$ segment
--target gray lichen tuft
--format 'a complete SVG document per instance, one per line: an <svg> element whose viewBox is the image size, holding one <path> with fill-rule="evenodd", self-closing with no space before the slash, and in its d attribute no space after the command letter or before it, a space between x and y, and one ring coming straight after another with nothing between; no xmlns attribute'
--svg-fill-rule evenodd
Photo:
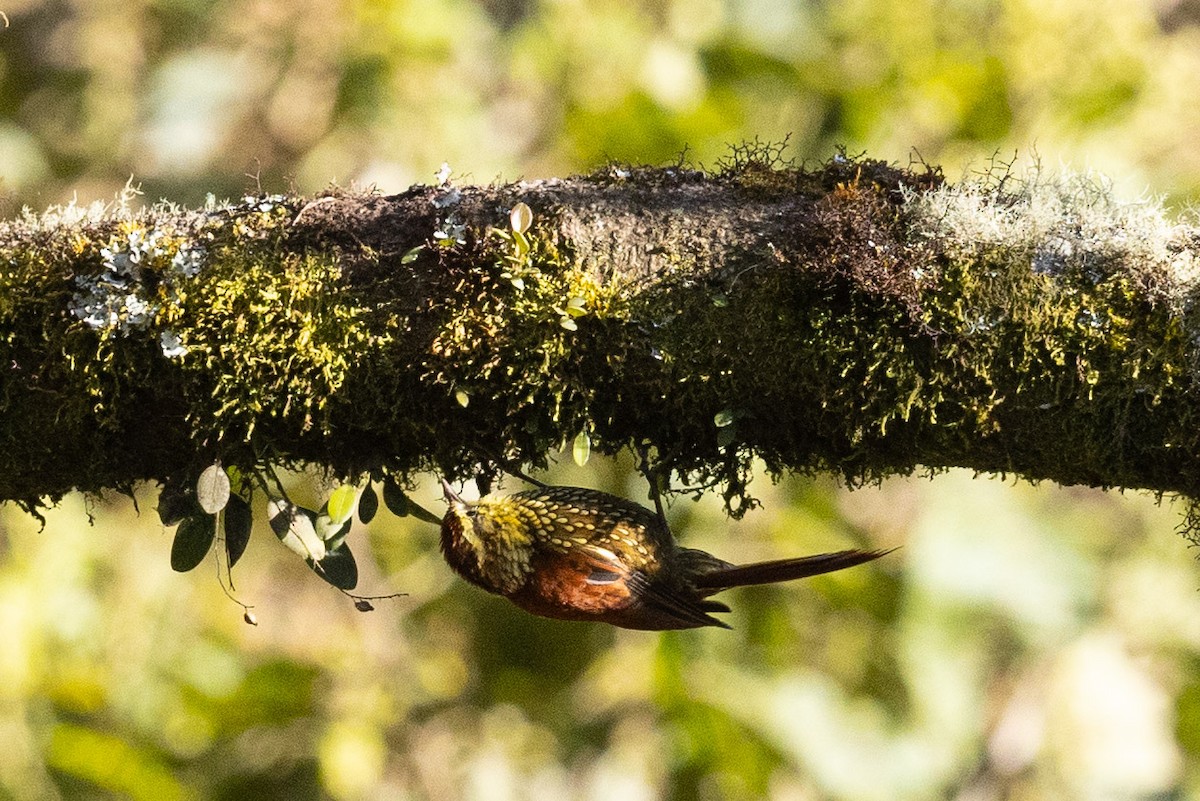
<svg viewBox="0 0 1200 801"><path fill-rule="evenodd" d="M1099 175L1063 173L1053 175L1035 169L1023 178L1005 173L978 180L939 187L931 192L908 192L906 214L915 235L931 242L951 259L969 261L987 258L989 253L1005 253L1011 268L1095 285L1121 275L1150 299L1167 303L1175 314L1186 315L1194 308L1200 269L1200 261L1196 254L1196 216L1184 215L1172 220L1159 202L1148 199L1132 202L1119 199L1106 179Z"/></svg>

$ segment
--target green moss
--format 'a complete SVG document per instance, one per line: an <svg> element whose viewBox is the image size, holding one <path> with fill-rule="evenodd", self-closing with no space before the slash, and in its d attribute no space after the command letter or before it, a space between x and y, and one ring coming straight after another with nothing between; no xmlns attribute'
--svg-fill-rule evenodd
<svg viewBox="0 0 1200 801"><path fill-rule="evenodd" d="M13 362L31 378L4 381L0 401L5 411L6 476L29 475L28 486L0 487L6 497L35 498L30 489L53 496L74 486L91 489L128 484L128 470L104 443L141 453L143 476L160 478L187 462L202 463L220 453L226 463L251 468L270 450L269 438L254 440L255 428L265 426L273 437L300 436L314 428L328 435L327 406L362 353L386 344L387 334L368 333L358 308L337 290L341 269L332 253L288 253L279 246L296 211L278 198L262 198L200 215L161 205L136 213L120 208L69 214L61 210L11 223L3 241L22 245L3 254L8 268L0 273L0 324ZM183 346L176 355L168 355L163 332ZM44 438L29 438L28 426L42 426ZM168 453L186 442L187 454Z"/></svg>
<svg viewBox="0 0 1200 801"><path fill-rule="evenodd" d="M337 301L330 292L339 277L338 265L327 256L288 256L269 264L250 253L228 252L172 305L163 309L163 324L181 327L181 339L189 351L181 366L183 374L195 376L197 383L188 385L196 394L189 399L189 419L202 443L249 443L257 425L266 424L279 434L279 422L299 433L328 424L324 414L329 398L333 397L364 350L384 346L387 338L370 335L360 319L361 310Z"/></svg>
<svg viewBox="0 0 1200 801"><path fill-rule="evenodd" d="M605 330L624 317L624 295L617 285L602 286L593 275L579 269L538 231L536 220L532 230L514 238L512 231L494 230L489 233L490 265L462 272L444 307L439 309L439 323L429 347L428 379L457 399L456 405L470 408L470 418L484 423L492 430L486 434L465 424L462 414L448 410L445 451L463 453L468 464L499 456L543 464L546 453L562 443L566 432L576 432L592 425L592 402L604 377L590 372L589 352L595 349ZM455 429L468 434L460 440L451 433Z"/></svg>
<svg viewBox="0 0 1200 801"><path fill-rule="evenodd" d="M947 250L935 290L925 295L925 321L939 342L929 379L944 389L954 419L961 421L963 442L947 452L947 465L970 453L979 469L1018 472L1032 478L1050 478L1065 484L1121 485L1150 468L1165 489L1172 459L1159 460L1155 444L1173 440L1192 415L1182 396L1181 377L1187 373L1191 358L1182 322L1169 305L1137 286L1135 265L1116 258L1101 266L1083 257L1038 272L1037 248L1025 249L1010 241L993 244L981 243L966 251ZM1165 404L1175 407L1161 415L1154 411ZM1175 433L1166 432L1167 421L1174 419ZM991 440L1004 443L1004 449L988 447ZM939 410L939 424L949 422Z"/></svg>
<svg viewBox="0 0 1200 801"><path fill-rule="evenodd" d="M832 471L854 485L908 472L960 466L1062 482L1194 492L1200 480L1190 456L1200 445L1190 396L1196 361L1188 231L1167 225L1153 209L1129 209L1090 185L1043 183L945 187L936 170L918 174L842 154L815 171L786 167L775 152L750 148L713 176L681 168L623 168L542 186L472 188L416 187L397 199L339 193L315 200L259 198L201 212L155 209L11 222L0 237L0 330L15 366L0 382L0 494L35 505L40 495L191 476L216 458L241 469L315 464L342 478L388 473L402 482L419 469L462 478L509 463L543 465L552 451L585 430L598 454L634 448L680 491L720 491L735 514L755 505L748 483L757 458L774 473ZM118 254L137 249L141 267L128 271ZM510 218L518 197L533 206Z"/></svg>

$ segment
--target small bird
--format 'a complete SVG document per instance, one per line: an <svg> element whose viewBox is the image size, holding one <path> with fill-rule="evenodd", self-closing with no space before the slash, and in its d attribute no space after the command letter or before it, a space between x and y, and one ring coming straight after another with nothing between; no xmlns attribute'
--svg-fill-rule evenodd
<svg viewBox="0 0 1200 801"><path fill-rule="evenodd" d="M526 611L549 618L604 622L628 629L667 630L713 626L731 628L711 614L730 611L729 607L707 597L731 587L780 582L839 570L880 558L889 550L850 550L736 566L701 550L680 547L659 514L621 497L585 488L552 486L506 495L492 494L474 502L465 501L443 480L444 493L449 509L441 524L441 549L449 565L464 578L487 591L504 596Z"/></svg>

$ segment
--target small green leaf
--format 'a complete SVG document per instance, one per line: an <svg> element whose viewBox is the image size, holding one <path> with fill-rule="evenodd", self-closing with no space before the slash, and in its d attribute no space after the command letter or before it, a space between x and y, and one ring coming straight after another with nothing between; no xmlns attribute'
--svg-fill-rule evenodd
<svg viewBox="0 0 1200 801"><path fill-rule="evenodd" d="M343 541L350 530L352 521L348 519L339 523L330 516L327 502L318 513L314 521L314 527L316 534L324 543L327 552L336 548Z"/></svg>
<svg viewBox="0 0 1200 801"><path fill-rule="evenodd" d="M401 264L409 264L415 261L419 258L421 252L425 249L425 245L419 245L407 251L401 258Z"/></svg>
<svg viewBox="0 0 1200 801"><path fill-rule="evenodd" d="M569 299L565 310L567 315L571 317L579 317L587 315L586 298L575 296Z"/></svg>
<svg viewBox="0 0 1200 801"><path fill-rule="evenodd" d="M383 500L386 507L395 515L399 517L406 517L410 512L408 498L395 481L389 476L383 483Z"/></svg>
<svg viewBox="0 0 1200 801"><path fill-rule="evenodd" d="M326 546L327 550L333 550L341 546L344 542L351 530L352 524L351 519L342 524L341 528L336 530L332 534L326 541Z"/></svg>
<svg viewBox="0 0 1200 801"><path fill-rule="evenodd" d="M338 548L331 550L320 560L307 559L310 567L323 579L333 586L343 590L351 590L357 585L358 577L358 569L354 558L348 546L343 543Z"/></svg>
<svg viewBox="0 0 1200 801"><path fill-rule="evenodd" d="M529 229L532 223L533 215L532 209L525 202L518 202L510 212L510 222L512 230L516 233L522 234Z"/></svg>
<svg viewBox="0 0 1200 801"><path fill-rule="evenodd" d="M245 488L246 476L235 466L231 465L225 467L225 472L231 483L231 489L234 494L241 493Z"/></svg>
<svg viewBox="0 0 1200 801"><path fill-rule="evenodd" d="M522 232L513 232L513 239L515 247L515 252L518 259L522 259L531 251L531 245L527 237Z"/></svg>
<svg viewBox="0 0 1200 801"><path fill-rule="evenodd" d="M358 501L358 515L360 520L364 525L370 523L377 513L379 506L379 499L377 493L369 482L364 489Z"/></svg>
<svg viewBox="0 0 1200 801"><path fill-rule="evenodd" d="M282 499L270 498L267 505L268 522L275 535L281 539L287 534L293 518L298 507Z"/></svg>
<svg viewBox="0 0 1200 801"><path fill-rule="evenodd" d="M231 493L231 484L228 476L219 463L208 466L201 474L196 484L196 497L201 508L210 515L214 515L221 511L227 503Z"/></svg>
<svg viewBox="0 0 1200 801"><path fill-rule="evenodd" d="M719 428L723 428L729 426L735 422L736 416L734 409L723 409L714 416L714 424Z"/></svg>
<svg viewBox="0 0 1200 801"><path fill-rule="evenodd" d="M224 538L228 567L232 568L238 561L244 552L249 540L252 528L252 517L250 505L242 498L232 494L224 511Z"/></svg>
<svg viewBox="0 0 1200 801"><path fill-rule="evenodd" d="M170 560L172 569L178 572L186 572L192 570L204 559L211 547L215 537L215 518L207 514L197 514L186 518L180 523L173 540Z"/></svg>
<svg viewBox="0 0 1200 801"><path fill-rule="evenodd" d="M315 525L316 513L311 510L303 508L282 499L270 499L268 503L269 522L273 531L286 547L303 557L319 561L326 555L327 550L324 542L316 533Z"/></svg>
<svg viewBox="0 0 1200 801"><path fill-rule="evenodd" d="M586 429L578 434L574 439L572 450L573 459L576 464L581 467L585 466L590 457L590 452L591 444L590 437Z"/></svg>
<svg viewBox="0 0 1200 801"><path fill-rule="evenodd" d="M336 488L331 494L326 504L327 510L331 519L339 525L349 520L354 513L358 492L354 485L344 484Z"/></svg>
<svg viewBox="0 0 1200 801"><path fill-rule="evenodd" d="M523 279L520 277L514 277L510 279L511 285L518 290L523 290L525 286Z"/></svg>
<svg viewBox="0 0 1200 801"><path fill-rule="evenodd" d="M571 331L578 331L578 326L574 319L568 316L563 316L559 322L561 327L566 330Z"/></svg>
<svg viewBox="0 0 1200 801"><path fill-rule="evenodd" d="M470 395L464 390L460 389L455 392L455 399L460 406L464 408L468 407L470 402Z"/></svg>

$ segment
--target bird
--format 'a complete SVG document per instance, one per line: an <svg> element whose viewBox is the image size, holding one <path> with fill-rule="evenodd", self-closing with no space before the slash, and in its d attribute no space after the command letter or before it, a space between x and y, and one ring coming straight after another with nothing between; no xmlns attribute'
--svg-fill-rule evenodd
<svg viewBox="0 0 1200 801"><path fill-rule="evenodd" d="M448 508L441 525L441 550L450 567L468 582L507 599L532 614L554 619L603 622L622 628L640 630L675 630L708 627L732 628L712 614L730 612L729 606L708 597L729 588L787 581L844 569L877 559L891 550L847 550L740 565L732 564L702 550L679 546L661 515L630 500L593 489L565 486L545 486L508 495L490 494L474 502L463 500L446 480L441 481Z"/></svg>

